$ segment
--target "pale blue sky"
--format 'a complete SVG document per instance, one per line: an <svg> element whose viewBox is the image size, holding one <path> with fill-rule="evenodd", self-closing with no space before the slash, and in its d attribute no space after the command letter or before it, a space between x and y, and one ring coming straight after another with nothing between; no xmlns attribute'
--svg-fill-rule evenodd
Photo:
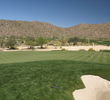
<svg viewBox="0 0 110 100"><path fill-rule="evenodd" d="M63 27L69 27L83 23L92 24L96 24L110 22L110 0L0 0L0 19L11 20L15 20L30 21L34 21L47 22L52 24L56 26Z"/></svg>

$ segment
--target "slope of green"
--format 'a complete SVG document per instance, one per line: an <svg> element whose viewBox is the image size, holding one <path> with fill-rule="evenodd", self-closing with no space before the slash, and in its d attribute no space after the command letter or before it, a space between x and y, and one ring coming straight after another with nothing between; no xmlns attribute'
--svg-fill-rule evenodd
<svg viewBox="0 0 110 100"><path fill-rule="evenodd" d="M83 75L97 75L101 77L110 81L110 52L97 52L77 51L51 51L47 52L29 51L23 52L25 51L20 51L18 52L0 52L0 100L74 100L72 93L74 90L84 88L84 86L80 78ZM56 85L59 79L58 87L62 88L60 89L51 88L50 86L56 86Z"/></svg>
<svg viewBox="0 0 110 100"><path fill-rule="evenodd" d="M0 52L0 63L9 63L24 62L34 61L49 60L72 60L83 61L88 62L101 63L110 64L109 58L110 60L110 52L95 52L79 51L16 51L14 52Z"/></svg>
<svg viewBox="0 0 110 100"><path fill-rule="evenodd" d="M31 62L21 63L5 64L1 64L0 67L0 100L74 100L72 94L73 91L77 89L84 88L84 86L80 78L80 76L89 74L96 75L97 75L103 78L110 80L110 64L98 64L90 63L75 61L71 61L59 60L61 61L53 60L55 61L49 60L51 61L43 61ZM62 88L60 89L50 88L50 86L55 86L59 78L61 78L61 79L58 84L58 87Z"/></svg>

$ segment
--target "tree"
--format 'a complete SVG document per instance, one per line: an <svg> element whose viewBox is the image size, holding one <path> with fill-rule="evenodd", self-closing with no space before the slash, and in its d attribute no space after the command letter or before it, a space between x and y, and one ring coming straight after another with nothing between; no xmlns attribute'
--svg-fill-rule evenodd
<svg viewBox="0 0 110 100"><path fill-rule="evenodd" d="M72 41L73 45L77 45L77 42L79 42L79 38L75 37L74 38L70 38L68 41L68 43L71 43Z"/></svg>
<svg viewBox="0 0 110 100"><path fill-rule="evenodd" d="M25 42L25 44L29 46L28 48L35 48L33 47L35 44L35 38L31 37L26 37Z"/></svg>
<svg viewBox="0 0 110 100"><path fill-rule="evenodd" d="M42 47L43 49L43 45L47 43L47 40L45 38L41 37L39 37L36 41L38 45L39 44L41 49Z"/></svg>
<svg viewBox="0 0 110 100"><path fill-rule="evenodd" d="M80 39L80 42L82 42L82 44L87 44L88 42L88 41L85 37L84 39Z"/></svg>
<svg viewBox="0 0 110 100"><path fill-rule="evenodd" d="M3 47L4 45L4 39L2 38L0 38L0 47Z"/></svg>
<svg viewBox="0 0 110 100"><path fill-rule="evenodd" d="M25 44L29 46L30 49L32 47L36 44L34 42L30 40L31 41L26 41Z"/></svg>
<svg viewBox="0 0 110 100"><path fill-rule="evenodd" d="M63 38L57 39L62 43L62 47L63 45L64 47L67 42L68 41L67 38L61 37Z"/></svg>
<svg viewBox="0 0 110 100"><path fill-rule="evenodd" d="M16 44L17 43L14 37L12 37L14 36L10 37L7 41L5 45L9 48L11 49L15 49L15 47L14 47Z"/></svg>

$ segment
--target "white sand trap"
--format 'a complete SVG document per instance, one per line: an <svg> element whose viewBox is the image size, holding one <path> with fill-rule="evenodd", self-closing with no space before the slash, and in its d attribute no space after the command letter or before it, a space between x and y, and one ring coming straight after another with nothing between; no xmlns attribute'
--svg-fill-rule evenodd
<svg viewBox="0 0 110 100"><path fill-rule="evenodd" d="M76 100L110 100L110 82L98 76L90 75L85 75L81 77L82 80L85 86L85 88L84 89L76 90L73 92L73 96L75 99Z"/></svg>

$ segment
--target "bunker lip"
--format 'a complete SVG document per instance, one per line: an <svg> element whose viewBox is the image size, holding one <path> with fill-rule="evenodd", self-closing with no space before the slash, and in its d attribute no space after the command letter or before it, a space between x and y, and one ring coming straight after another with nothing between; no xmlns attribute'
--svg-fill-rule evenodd
<svg viewBox="0 0 110 100"><path fill-rule="evenodd" d="M76 100L110 100L110 82L98 76L90 75L83 75L81 78L85 86L85 88L84 89L76 90L73 92L73 96L75 99Z"/></svg>

